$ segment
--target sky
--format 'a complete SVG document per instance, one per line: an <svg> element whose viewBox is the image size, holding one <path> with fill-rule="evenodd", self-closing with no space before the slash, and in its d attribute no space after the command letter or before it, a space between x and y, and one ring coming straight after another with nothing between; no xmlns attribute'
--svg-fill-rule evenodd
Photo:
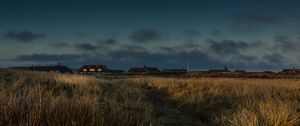
<svg viewBox="0 0 300 126"><path fill-rule="evenodd" d="M296 0L174 0L85 0L28 0L24 1L10 0L1 0L0 5L0 67L42 65L50 65L61 63L73 68L77 68L85 64L106 64L109 68L120 69L126 69L130 67L147 65L162 68L180 68L185 67L189 64L190 69L200 70L215 69L222 69L225 65L232 69L245 69L250 71L263 70L279 70L285 68L300 67L300 55L299 51L300 45L300 1Z"/></svg>

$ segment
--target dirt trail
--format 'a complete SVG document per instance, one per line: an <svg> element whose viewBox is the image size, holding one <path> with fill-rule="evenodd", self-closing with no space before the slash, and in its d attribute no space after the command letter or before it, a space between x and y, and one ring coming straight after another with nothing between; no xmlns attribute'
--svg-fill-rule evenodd
<svg viewBox="0 0 300 126"><path fill-rule="evenodd" d="M169 99L167 94L158 91L149 86L145 85L143 87L145 91L148 95L149 99L151 99L154 106L160 114L160 124L163 126L207 126L199 120L184 114L177 110L175 106L171 104L171 102Z"/></svg>

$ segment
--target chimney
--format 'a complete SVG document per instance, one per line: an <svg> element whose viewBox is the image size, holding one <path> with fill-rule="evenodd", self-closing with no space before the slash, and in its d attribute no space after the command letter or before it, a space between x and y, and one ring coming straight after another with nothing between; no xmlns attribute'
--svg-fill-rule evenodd
<svg viewBox="0 0 300 126"><path fill-rule="evenodd" d="M146 65L144 65L144 68L146 68Z"/></svg>

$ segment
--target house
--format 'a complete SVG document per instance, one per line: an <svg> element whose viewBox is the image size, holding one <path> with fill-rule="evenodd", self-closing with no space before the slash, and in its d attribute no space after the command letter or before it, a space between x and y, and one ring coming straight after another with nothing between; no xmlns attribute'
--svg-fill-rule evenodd
<svg viewBox="0 0 300 126"><path fill-rule="evenodd" d="M73 73L71 69L66 66L65 66L58 64L59 65L51 66L39 66L23 67L9 67L8 69L22 70L31 71L36 71L51 72L67 73L73 74L71 73Z"/></svg>
<svg viewBox="0 0 300 126"><path fill-rule="evenodd" d="M83 65L78 71L79 74L95 74L104 73L108 73L111 71L104 65Z"/></svg>
<svg viewBox="0 0 300 126"><path fill-rule="evenodd" d="M181 68L183 69L164 69L160 72L163 74L176 74L174 75L179 74L187 74L188 73L187 69Z"/></svg>
<svg viewBox="0 0 300 126"><path fill-rule="evenodd" d="M207 71L210 73L217 73L230 72L227 67L228 66L224 66L224 69L215 69Z"/></svg>
<svg viewBox="0 0 300 126"><path fill-rule="evenodd" d="M135 74L159 74L160 72L160 70L158 68L154 67L147 67L145 64L144 67L137 67L131 68L127 71L130 73Z"/></svg>

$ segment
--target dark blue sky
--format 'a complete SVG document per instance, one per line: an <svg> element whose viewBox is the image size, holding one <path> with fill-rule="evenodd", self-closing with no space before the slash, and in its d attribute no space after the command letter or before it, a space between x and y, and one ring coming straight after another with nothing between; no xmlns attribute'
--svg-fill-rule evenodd
<svg viewBox="0 0 300 126"><path fill-rule="evenodd" d="M15 0L0 1L0 66L42 64L53 64L59 62L72 67L78 67L83 64L105 64L113 68L121 68L126 69L132 66L150 65L165 68L176 68L185 66L188 61L192 69L198 69L221 68L225 65L234 68L253 70L276 70L286 67L300 67L300 55L298 51L300 44L300 31L299 27L300 17L300 2L296 0L238 0L211 0L207 1L191 0L136 0L84 1L68 0L37 1L29 0L20 2Z"/></svg>

